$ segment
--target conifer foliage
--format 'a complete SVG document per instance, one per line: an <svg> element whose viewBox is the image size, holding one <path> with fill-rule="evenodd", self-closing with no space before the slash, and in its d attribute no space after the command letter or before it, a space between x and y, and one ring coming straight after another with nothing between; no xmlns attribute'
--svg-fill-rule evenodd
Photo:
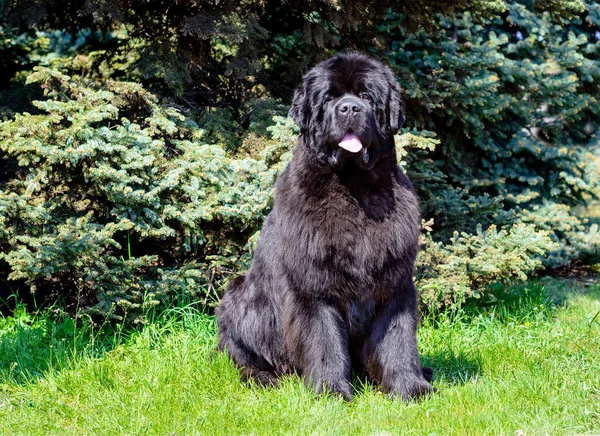
<svg viewBox="0 0 600 436"><path fill-rule="evenodd" d="M101 89L53 70L39 68L27 79L31 83L39 83L45 88L48 99L34 102L41 114L18 114L14 120L0 124L0 150L17 165L0 192L0 257L10 268L9 280L24 280L34 293L40 288L54 288L74 304L85 303L88 312L108 314L118 319L128 316L139 320L146 309L180 293L185 293L190 298L205 298L210 278L207 274L223 265L235 266L243 248L269 205L272 187L282 158L290 146L291 133L261 150L259 158L230 159L222 146L207 144L202 140L203 130L175 110L159 106L155 97L136 84L124 82L109 82ZM291 130L290 121L281 118L280 130Z"/></svg>
<svg viewBox="0 0 600 436"><path fill-rule="evenodd" d="M600 240L597 226L588 226L572 212L572 208L600 195L599 164L593 153L597 152L600 105L600 77L598 19L599 5L588 4L589 14L563 25L552 22L548 14L535 14L520 3L512 3L507 17L477 25L467 13L453 20L444 18L440 20L441 31L434 35L396 33L397 25L392 18L382 28L391 34L389 56L397 67L407 95L407 106L415 111L410 115L422 126L433 127L443 147L433 154L430 170L437 171L439 183L433 176L420 185L426 202L424 215L435 219L438 238L445 239L442 228L473 232L478 224L492 223L502 225L518 222L534 224L537 228L551 231L554 240L561 241L561 249L553 252L547 263L553 265L566 264L596 249ZM410 155L416 171L424 167L415 155Z"/></svg>
<svg viewBox="0 0 600 436"><path fill-rule="evenodd" d="M206 304L216 299L229 274L246 268L262 222L271 205L273 182L288 160L298 131L286 115L291 91L306 66L340 48L370 50L391 63L403 88L407 125L396 138L399 160L420 193L423 221L422 247L415 272L424 305L432 309L461 304L468 298L489 295L491 283L526 279L534 269L570 265L595 258L600 246L599 227L576 214L575 207L600 197L600 173L598 168L600 4L578 2L476 2L472 12L464 12L466 2L456 2L444 17L433 13L441 2L366 2L364 11L336 2L195 2L187 9L176 1L160 21L160 2L69 2L65 17L24 12L54 6L54 2L0 2L10 13L12 26L27 22L47 29L45 33L18 35L18 28L0 28L0 60L13 80L0 98L0 222L0 305L11 290L32 291L89 313L141 322L148 310L178 297ZM74 27L86 28L76 39L56 29L67 16ZM173 46L156 51L152 46L163 39ZM211 27L207 21L225 7ZM14 105L15 95L24 96L22 104Z"/></svg>

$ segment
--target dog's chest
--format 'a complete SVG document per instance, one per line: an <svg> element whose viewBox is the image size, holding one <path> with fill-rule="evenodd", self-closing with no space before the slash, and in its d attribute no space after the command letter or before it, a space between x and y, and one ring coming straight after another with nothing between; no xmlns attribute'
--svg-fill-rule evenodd
<svg viewBox="0 0 600 436"><path fill-rule="evenodd" d="M344 277L345 281L364 281L402 262L412 264L418 232L418 207L414 194L394 181L386 189L354 190L338 183L325 184L317 191L290 196L284 208L282 235L285 241L286 258L293 262L305 264L306 270L316 274L320 271L324 271L322 280L326 281Z"/></svg>
<svg viewBox="0 0 600 436"><path fill-rule="evenodd" d="M400 256L404 243L412 244L415 223L412 222L406 208L411 206L401 194L400 187L396 186L394 190L386 192L374 192L357 197L345 192L333 192L320 204L321 220L311 230L315 234L316 243L331 247L340 257L339 261L350 260L366 267L370 265L378 265L392 257Z"/></svg>

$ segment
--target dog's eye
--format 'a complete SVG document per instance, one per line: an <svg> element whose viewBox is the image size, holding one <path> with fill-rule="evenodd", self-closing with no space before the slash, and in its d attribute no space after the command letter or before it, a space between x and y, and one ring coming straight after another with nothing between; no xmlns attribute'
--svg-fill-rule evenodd
<svg viewBox="0 0 600 436"><path fill-rule="evenodd" d="M329 94L328 93L325 97L325 103L327 103L333 100L333 96Z"/></svg>
<svg viewBox="0 0 600 436"><path fill-rule="evenodd" d="M372 101L372 99L370 95L366 93L365 94L364 92L360 94L360 98L361 98L367 101Z"/></svg>

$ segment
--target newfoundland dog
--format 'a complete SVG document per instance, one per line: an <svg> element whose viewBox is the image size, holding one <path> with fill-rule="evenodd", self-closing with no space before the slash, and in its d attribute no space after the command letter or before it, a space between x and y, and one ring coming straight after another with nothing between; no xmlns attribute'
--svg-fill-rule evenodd
<svg viewBox="0 0 600 436"><path fill-rule="evenodd" d="M409 399L434 390L430 384L432 370L421 367L416 338L417 320L417 297L413 279L413 268L418 246L419 207L412 185L398 166L393 137L403 121L399 88L391 69L371 57L356 52L338 55L319 64L306 74L302 83L295 92L290 114L301 130L292 159L277 181L273 209L266 219L250 270L231 282L218 308L219 348L226 351L241 369L244 380L253 379L261 384L275 384L279 375L298 373L318 392L336 393L351 399L351 370L364 375L393 396Z"/></svg>

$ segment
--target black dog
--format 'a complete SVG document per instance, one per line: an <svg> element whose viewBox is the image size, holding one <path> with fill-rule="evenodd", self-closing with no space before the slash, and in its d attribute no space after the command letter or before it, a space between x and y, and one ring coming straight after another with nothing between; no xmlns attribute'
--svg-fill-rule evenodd
<svg viewBox="0 0 600 436"><path fill-rule="evenodd" d="M232 281L218 309L219 348L227 351L242 371L244 378L252 378L262 384L274 384L278 375L299 372L317 392L335 392L351 399L351 368L363 374L393 395L408 399L433 390L430 383L432 371L421 367L416 341L417 299L412 277L418 245L419 208L411 183L398 167L393 136L403 121L398 83L389 68L365 55L352 53L338 55L318 65L305 75L303 84L296 90L290 114L302 130L292 160L277 181L274 208L265 221L249 273Z"/></svg>

